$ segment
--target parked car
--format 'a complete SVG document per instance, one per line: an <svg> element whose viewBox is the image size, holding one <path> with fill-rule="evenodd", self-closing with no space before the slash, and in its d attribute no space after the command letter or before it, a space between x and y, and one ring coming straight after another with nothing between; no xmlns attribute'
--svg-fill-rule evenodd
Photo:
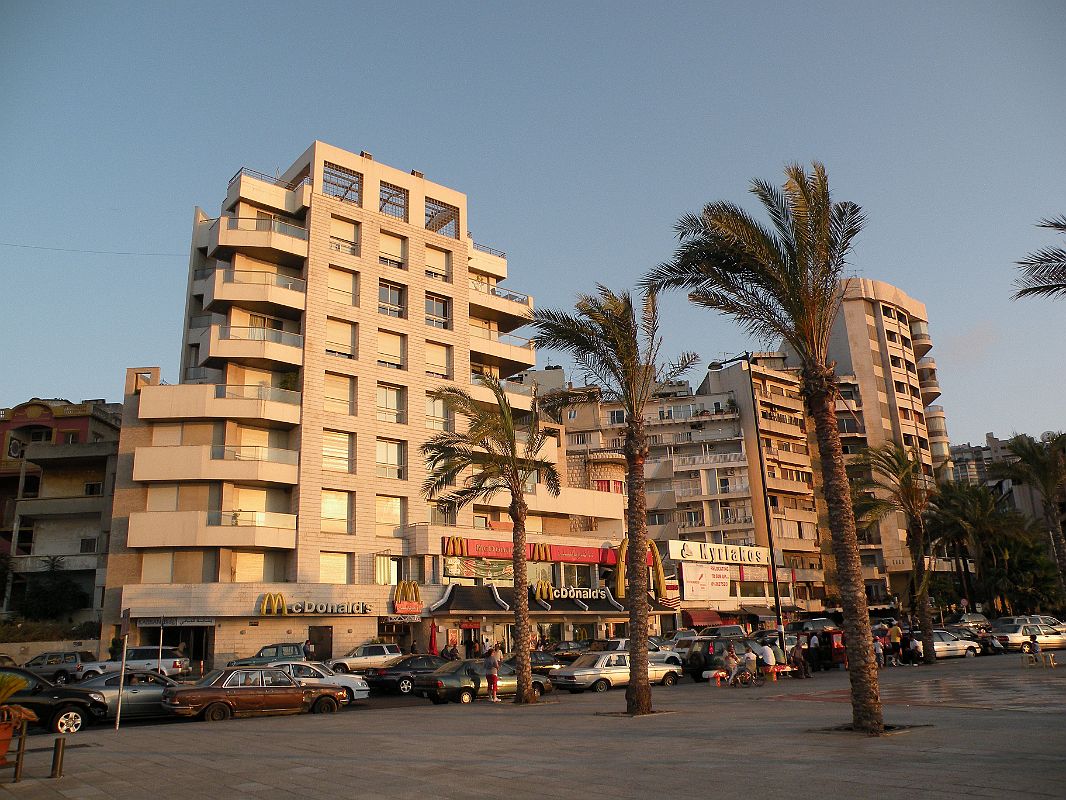
<svg viewBox="0 0 1066 800"><path fill-rule="evenodd" d="M1061 632L1066 630L1066 624L1054 617L1042 615L1033 615L1030 621L1033 622L1051 627Z"/></svg>
<svg viewBox="0 0 1066 800"><path fill-rule="evenodd" d="M26 686L11 696L9 703L26 707L34 712L38 718L36 725L54 733L63 734L76 733L89 722L104 719L107 712L107 705L104 696L98 691L77 687L54 684L44 678L25 669L14 667L0 667L0 674L15 675L26 682Z"/></svg>
<svg viewBox="0 0 1066 800"><path fill-rule="evenodd" d="M1066 648L1066 635L1049 626L1032 624L1020 624L998 629L995 633L996 638L1002 643L1007 650L1019 650L1027 654L1032 651L1031 636L1036 635L1038 643L1042 650Z"/></svg>
<svg viewBox="0 0 1066 800"><path fill-rule="evenodd" d="M432 655L408 655L391 659L382 666L368 670L365 674L366 681L371 689L382 691L395 691L405 695L410 694L414 687L415 676L431 673L448 663L448 659Z"/></svg>
<svg viewBox="0 0 1066 800"><path fill-rule="evenodd" d="M539 651L532 651L530 655L532 672L550 679L557 670L565 666L569 662L564 662L551 653ZM511 667L515 667L515 657L512 655L505 660Z"/></svg>
<svg viewBox="0 0 1066 800"><path fill-rule="evenodd" d="M190 660L175 648L143 646L126 649L126 670L150 670L169 677L181 677L191 673ZM104 673L118 671L121 667L121 660L107 660L83 663L82 680L95 677Z"/></svg>
<svg viewBox="0 0 1066 800"><path fill-rule="evenodd" d="M4 653L0 653L0 666L10 666L17 667L18 665L15 659L14 659L9 655Z"/></svg>
<svg viewBox="0 0 1066 800"><path fill-rule="evenodd" d="M326 665L337 672L363 672L372 668L382 667L388 662L402 654L398 645L386 643L371 643L358 646L342 657L325 661Z"/></svg>
<svg viewBox="0 0 1066 800"><path fill-rule="evenodd" d="M1000 617L993 621L991 625L992 630L999 630L1003 628L1021 624L1031 624L1046 625L1061 631L1066 629L1066 625L1054 617L1039 615L1030 615L1027 616Z"/></svg>
<svg viewBox="0 0 1066 800"><path fill-rule="evenodd" d="M995 655L1004 653L1005 649L1003 645L995 636L988 632L976 632L968 628L947 626L946 630L954 635L958 638L967 640L976 644L979 646L979 655Z"/></svg>
<svg viewBox="0 0 1066 800"><path fill-rule="evenodd" d="M95 655L87 651L50 651L39 654L22 665L23 669L60 685L81 679L85 664L93 663L96 659Z"/></svg>
<svg viewBox="0 0 1066 800"><path fill-rule="evenodd" d="M979 645L969 640L960 638L945 630L935 629L933 633L934 654L936 658L957 657L975 657L980 649Z"/></svg>
<svg viewBox="0 0 1066 800"><path fill-rule="evenodd" d="M193 685L168 687L164 692L162 702L167 709L180 716L201 716L208 721L222 721L234 716L248 716L258 714L330 713L336 711L347 699L346 690L339 686L329 684L302 686L280 668L239 667L215 670Z"/></svg>
<svg viewBox="0 0 1066 800"><path fill-rule="evenodd" d="M788 623L785 627L786 633L815 632L819 632L830 629L834 630L839 629L839 625L832 619L824 617L819 617L803 620L799 620Z"/></svg>
<svg viewBox="0 0 1066 800"><path fill-rule="evenodd" d="M690 651L691 647L697 636L692 636L676 640L673 647L673 651L682 659L682 664L684 664Z"/></svg>
<svg viewBox="0 0 1066 800"><path fill-rule="evenodd" d="M754 648L757 643L752 640L729 637L701 637L692 640L684 665L684 672L697 682L705 680L702 676L704 672L723 668L725 656L730 646L734 647L738 655L743 655L746 645L750 644Z"/></svg>
<svg viewBox="0 0 1066 800"><path fill-rule="evenodd" d="M162 704L162 694L166 688L179 685L172 679L155 671L139 670L128 670L122 682L122 719L164 716L169 713ZM117 717L120 677L118 670L85 678L80 688L97 692L102 695L107 706L106 716L109 720Z"/></svg>
<svg viewBox="0 0 1066 800"><path fill-rule="evenodd" d="M553 681L558 688L578 693L587 689L597 692L604 692L615 686L624 686L629 683L630 675L629 653L620 651L588 652L571 664L557 671L553 677ZM649 681L667 686L674 686L682 674L680 664L660 662L649 662Z"/></svg>
<svg viewBox="0 0 1066 800"><path fill-rule="evenodd" d="M478 697L489 697L489 689L483 658L458 661L450 661L432 673L416 676L413 691L415 695L427 698L435 704L450 702L468 704ZM498 669L498 697L513 695L517 692L517 677L513 667L503 662ZM533 693L538 697L552 690L552 682L542 676L533 674Z"/></svg>
<svg viewBox="0 0 1066 800"><path fill-rule="evenodd" d="M281 660L304 660L302 643L277 643L262 647L254 656L229 661L227 667L262 665Z"/></svg>
<svg viewBox="0 0 1066 800"><path fill-rule="evenodd" d="M945 623L957 626L968 627L975 630L983 629L987 629L991 627L989 620L983 614L977 613L964 613L957 614L945 620Z"/></svg>
<svg viewBox="0 0 1066 800"><path fill-rule="evenodd" d="M660 650L668 650L673 648L673 640L664 638L656 635L648 635L648 641L658 646Z"/></svg>
<svg viewBox="0 0 1066 800"><path fill-rule="evenodd" d="M590 640L580 641L574 641L569 640L557 642L546 651L565 662L571 662L587 651L590 643Z"/></svg>
<svg viewBox="0 0 1066 800"><path fill-rule="evenodd" d="M649 661L655 663L662 663L674 665L678 667L682 667L682 657L674 650L662 648L649 640L648 645ZM589 652L628 652L630 639L626 638L616 638L607 640L594 640L589 647Z"/></svg>
<svg viewBox="0 0 1066 800"><path fill-rule="evenodd" d="M704 637L744 637L748 634L743 625L720 625L704 628L699 631L699 636Z"/></svg>
<svg viewBox="0 0 1066 800"><path fill-rule="evenodd" d="M273 662L267 666L281 668L302 686L330 684L342 687L345 691L346 701L351 702L368 699L369 693L368 682L358 675L340 674L335 672L321 662L291 661L283 662Z"/></svg>

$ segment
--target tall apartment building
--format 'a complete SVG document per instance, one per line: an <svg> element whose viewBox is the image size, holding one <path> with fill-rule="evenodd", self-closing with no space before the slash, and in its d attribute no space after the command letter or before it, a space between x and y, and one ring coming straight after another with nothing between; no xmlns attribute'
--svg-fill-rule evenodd
<svg viewBox="0 0 1066 800"><path fill-rule="evenodd" d="M106 623L118 624L121 609L130 608L134 639L185 641L192 655L209 661L247 655L268 642L312 640L319 659L375 638L427 647L433 638L462 641L507 637L510 529L504 495L455 513L443 513L419 496L425 470L418 448L431 436L456 424L441 403L428 397L433 388L453 382L487 403L492 395L470 379L480 373L506 378L535 366L532 343L511 333L528 319L533 299L503 286L508 270L505 253L474 243L467 232L467 198L456 190L317 141L278 179L243 169L230 180L219 216L195 210L179 385L164 385L157 368L128 370L114 524L107 580ZM570 481L557 499L533 483L528 488L531 578L542 586L534 620L557 638L577 632L603 635L606 625L625 618L624 606L602 588L622 536L625 497ZM507 382L512 405L529 409L529 386ZM566 470L566 445L552 441L543 454ZM578 600L551 597L566 588L582 594ZM625 472L611 465L619 486Z"/></svg>
<svg viewBox="0 0 1066 800"><path fill-rule="evenodd" d="M645 414L650 450L645 469L649 534L658 543L668 569L677 578L684 624L711 624L721 617L769 616L773 595L769 574L769 534L772 530L778 558L780 588L785 609L816 610L823 608L823 575L806 424L796 376L782 370L781 354L759 353L751 367L745 361L708 371L695 393L688 382L679 381L658 394ZM571 458L598 459L621 451L626 416L620 405L602 400L571 407L567 413L567 443ZM710 571L717 570L720 592L705 591ZM760 467L759 447L766 465L765 481ZM769 500L770 515L767 519L764 491Z"/></svg>
<svg viewBox="0 0 1066 800"><path fill-rule="evenodd" d="M76 621L98 620L102 604L121 407L98 399L74 403L65 400L35 398L10 408L0 409L0 443L3 447L0 469L0 544L11 557L11 577L3 588L2 611L8 614L26 610L34 595L30 590L52 570L57 570L80 591L81 608L68 615Z"/></svg>
<svg viewBox="0 0 1066 800"><path fill-rule="evenodd" d="M842 305L833 329L828 352L829 361L835 361L841 388L837 409L838 424L845 454L857 454L865 448L895 443L917 454L928 477L950 480L952 466L944 408L932 404L941 395L935 360L929 354L932 348L926 306L890 284L869 279L848 279ZM912 565L906 545L906 534L893 515L859 533L863 574L869 604L888 606L894 596L905 595ZM797 363L784 344L792 367ZM934 570L941 562L930 560Z"/></svg>

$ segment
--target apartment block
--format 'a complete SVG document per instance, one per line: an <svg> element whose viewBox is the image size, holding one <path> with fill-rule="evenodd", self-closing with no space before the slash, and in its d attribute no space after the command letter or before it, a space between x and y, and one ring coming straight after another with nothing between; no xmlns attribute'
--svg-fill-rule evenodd
<svg viewBox="0 0 1066 800"><path fill-rule="evenodd" d="M509 267L504 253L470 239L465 194L373 160L317 141L277 178L243 168L229 181L219 213L194 210L179 384L165 385L157 367L128 370L105 606L107 624L117 625L121 611L129 608L134 640L184 642L194 657L210 662L246 655L271 642L311 640L320 659L377 638L409 645L508 638L511 531L504 494L458 511L442 512L419 495L426 472L418 448L432 436L457 422L429 393L441 385L458 385L486 403L492 394L472 381L479 373L509 378L536 366L532 342L513 333L527 322L533 299L505 285ZM528 486L531 579L542 585L535 618L544 635L601 634L628 612L605 588L623 532L624 494L595 491L576 473L557 499L535 481ZM553 437L543 454L567 473L567 449L560 426L548 426ZM529 384L505 382L513 407L529 409ZM568 599L571 588L586 599Z"/></svg>
<svg viewBox="0 0 1066 800"><path fill-rule="evenodd" d="M11 408L0 409L0 443L3 447L0 463L0 544L11 557L11 575L3 590L3 613L34 615L34 592L49 591L39 585L52 573L72 582L81 605L67 616L76 621L99 620L102 603L118 442L121 406L96 399L73 403L66 400L34 398Z"/></svg>

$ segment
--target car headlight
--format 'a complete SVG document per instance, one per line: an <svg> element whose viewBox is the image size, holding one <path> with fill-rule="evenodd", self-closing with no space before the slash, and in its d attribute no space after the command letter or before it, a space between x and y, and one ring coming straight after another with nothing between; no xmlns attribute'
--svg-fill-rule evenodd
<svg viewBox="0 0 1066 800"><path fill-rule="evenodd" d="M102 703L106 703L105 697L102 693L96 692L90 692L89 697L94 701Z"/></svg>

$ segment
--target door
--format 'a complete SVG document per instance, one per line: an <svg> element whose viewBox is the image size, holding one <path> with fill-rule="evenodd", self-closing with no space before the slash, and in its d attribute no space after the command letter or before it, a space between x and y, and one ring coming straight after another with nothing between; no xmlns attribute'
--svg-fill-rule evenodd
<svg viewBox="0 0 1066 800"><path fill-rule="evenodd" d="M607 662L606 676L610 681L612 685L617 686L626 685L629 681L629 673L628 656L625 654L617 654L608 657Z"/></svg>
<svg viewBox="0 0 1066 800"><path fill-rule="evenodd" d="M333 658L333 626L309 626L308 632L308 637L311 641L313 658L317 661L324 661Z"/></svg>
<svg viewBox="0 0 1066 800"><path fill-rule="evenodd" d="M161 705L162 693L168 683L161 675L130 675L124 685L123 692L123 714L131 716L147 716L160 715L162 711ZM112 681L117 682L114 678L108 681L108 685L112 685Z"/></svg>
<svg viewBox="0 0 1066 800"><path fill-rule="evenodd" d="M291 677L282 669L272 668L262 670L262 695L264 699L264 708L270 710L289 710L302 708L305 690Z"/></svg>
<svg viewBox="0 0 1066 800"><path fill-rule="evenodd" d="M262 684L262 674L260 670L238 670L231 674L227 680L224 689L226 695L235 711L239 713L261 711L268 707L265 701Z"/></svg>
<svg viewBox="0 0 1066 800"><path fill-rule="evenodd" d="M498 671L498 695L512 695L517 693L517 676L516 672L510 665L504 664L500 664Z"/></svg>

